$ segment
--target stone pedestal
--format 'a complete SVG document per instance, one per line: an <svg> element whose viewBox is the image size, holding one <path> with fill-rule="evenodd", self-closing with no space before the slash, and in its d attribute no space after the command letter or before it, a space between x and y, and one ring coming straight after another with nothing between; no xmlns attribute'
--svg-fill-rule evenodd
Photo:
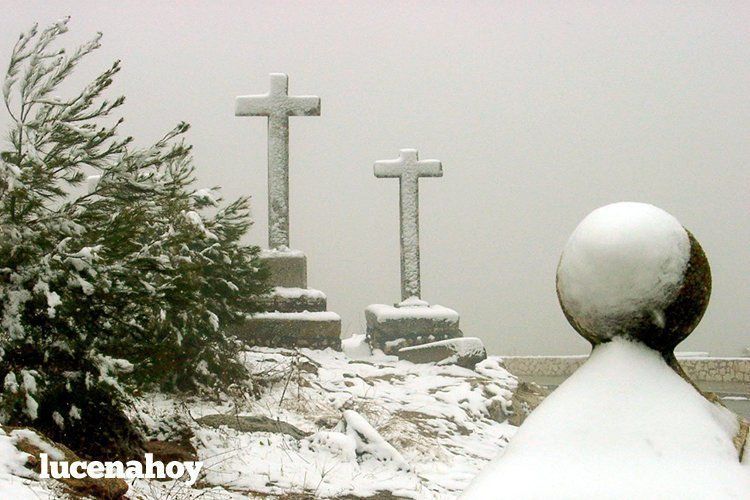
<svg viewBox="0 0 750 500"><path fill-rule="evenodd" d="M381 349L385 354L396 354L401 348L464 336L459 327L459 316L456 311L439 305L397 306L392 306L381 304L374 304L367 307L365 311L367 340L373 348Z"/></svg>
<svg viewBox="0 0 750 500"><path fill-rule="evenodd" d="M291 288L307 288L307 266L306 257L303 252L295 250L288 250L284 251L274 250L265 250L260 253L260 259L270 271L270 282L273 286Z"/></svg>
<svg viewBox="0 0 750 500"><path fill-rule="evenodd" d="M234 333L241 339L252 345L268 347L297 348L301 347L319 349L330 348L341 351L341 318L335 313L327 311L327 299L325 294L318 290L307 288L306 257L302 252L294 250L279 251L271 250L261 252L261 258L270 270L270 282L274 287L270 294L261 298L264 312L249 316L240 324L235 326Z"/></svg>

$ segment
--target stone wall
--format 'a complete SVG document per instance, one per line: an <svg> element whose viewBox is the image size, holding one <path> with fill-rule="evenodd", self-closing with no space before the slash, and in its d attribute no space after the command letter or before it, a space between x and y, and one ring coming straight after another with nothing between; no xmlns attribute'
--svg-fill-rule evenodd
<svg viewBox="0 0 750 500"><path fill-rule="evenodd" d="M688 375L695 380L713 382L739 382L750 383L750 358L686 358L678 360Z"/></svg>
<svg viewBox="0 0 750 500"><path fill-rule="evenodd" d="M750 358L726 358L696 357L682 358L678 356L678 360L687 374L695 381L714 382L750 383ZM588 356L508 356L503 358L504 365L513 375L522 376L567 377L585 362Z"/></svg>

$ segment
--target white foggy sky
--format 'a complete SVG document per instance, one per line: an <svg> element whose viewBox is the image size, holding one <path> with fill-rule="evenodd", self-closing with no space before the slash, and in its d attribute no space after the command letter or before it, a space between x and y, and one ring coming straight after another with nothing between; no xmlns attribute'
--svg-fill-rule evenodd
<svg viewBox="0 0 750 500"><path fill-rule="evenodd" d="M714 355L737 355L750 345L750 200L750 2L490 2L135 2L44 2L3 0L0 21L0 58L5 66L18 33L37 21L44 25L68 14L72 15L66 47L104 31L103 47L78 69L76 79L83 83L119 57L124 65L111 94L126 94L124 131L141 144L155 140L180 120L189 121L200 185L222 185L226 198L252 194L256 221L248 241L266 244L266 124L263 118L235 118L234 96L267 92L269 72L288 72L292 94L316 94L322 97L322 116L291 119L291 245L308 253L309 285L327 292L330 309L340 314L345 333L362 332L364 306L374 302L393 303L399 299L398 182L372 176L373 161L397 157L399 148L417 147L421 157L441 159L445 177L420 181L423 298L458 310L464 335L481 337L494 354L557 354L586 352L587 344L568 326L556 301L554 278L560 251L576 224L592 209L617 200L644 201L667 209L697 236L710 260L714 279L711 303L702 324L678 349L710 351ZM9 120L3 108L0 125L5 130Z"/></svg>

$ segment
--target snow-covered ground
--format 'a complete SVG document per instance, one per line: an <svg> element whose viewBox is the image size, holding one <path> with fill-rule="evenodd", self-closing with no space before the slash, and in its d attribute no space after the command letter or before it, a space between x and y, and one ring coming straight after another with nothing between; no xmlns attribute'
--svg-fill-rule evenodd
<svg viewBox="0 0 750 500"><path fill-rule="evenodd" d="M215 402L199 399L179 400L159 394L140 398L138 407L144 422L153 429L168 429L174 421L189 424L194 435L192 441L204 465L199 483L191 489L179 484L141 480L131 484L131 493L148 498L195 498L233 498L300 493L310 497L378 496L382 498L399 497L425 499L458 497L480 470L502 450L517 428L501 421L503 411L508 411L516 379L502 368L498 358L492 357L478 365L476 371L454 366L416 365L387 355L365 356L361 349L357 360L337 351L294 350L257 348L245 353L247 365L266 386L258 399ZM250 432L226 426L213 427L199 422L204 416L219 414L263 416L293 425L305 434L299 439L283 432ZM0 468L0 486L11 484L10 473ZM38 485L39 497L44 498L44 485Z"/></svg>
<svg viewBox="0 0 750 500"><path fill-rule="evenodd" d="M499 358L491 357L472 370L450 365L414 364L385 355L368 356L365 347L352 340L345 344L346 352L255 348L245 353L246 362L263 386L259 397L215 402L200 398L179 399L155 393L138 399L138 413L155 437L168 438L171 430L187 425L204 466L198 483L190 488L180 481L131 480L129 497L146 499L307 498L458 498L483 470L469 498L641 498L647 483L654 497L671 498L671 493L695 493L701 498L742 498L743 487L750 491L750 463L738 464L731 438L737 423L731 414L710 404L670 369L653 350L623 341L610 343L545 401L516 436L517 428L504 421L517 380L503 368ZM0 433L0 498L60 498L61 489L50 480L40 481L22 465L26 458L12 446L17 435ZM266 417L260 431L244 421L243 416ZM516 435L506 454L498 458L512 436ZM223 415L221 425L205 417Z"/></svg>
<svg viewBox="0 0 750 500"><path fill-rule="evenodd" d="M245 433L225 428L197 428L195 441L206 471L205 482L236 492L306 492L324 497L350 495L369 496L384 491L410 498L446 498L458 496L482 467L500 451L516 428L490 419L490 405L508 405L516 380L493 359L484 362L476 372L455 366L416 365L385 356L352 362L345 354L330 351L301 350L298 354L271 349L258 349L247 353L247 361L255 372L266 372L278 381L243 413L266 416L292 424L311 435L300 440L284 434ZM193 418L230 409L197 403L188 407Z"/></svg>

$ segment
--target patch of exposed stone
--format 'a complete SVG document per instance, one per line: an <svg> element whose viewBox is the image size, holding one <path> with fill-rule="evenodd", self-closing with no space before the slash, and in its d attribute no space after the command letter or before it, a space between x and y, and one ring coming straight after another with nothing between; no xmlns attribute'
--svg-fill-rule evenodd
<svg viewBox="0 0 750 500"><path fill-rule="evenodd" d="M303 252L295 251L265 250L260 253L261 260L270 273L270 282L277 287L301 288L303 289L307 288L307 262L306 257Z"/></svg>
<svg viewBox="0 0 750 500"><path fill-rule="evenodd" d="M154 460L166 463L174 461L194 461L198 460L197 452L194 446L187 440L183 442L177 442L158 440L151 440L146 442L144 446L145 452L153 454Z"/></svg>
<svg viewBox="0 0 750 500"><path fill-rule="evenodd" d="M492 419L501 423L506 421L512 425L520 426L536 407L549 395L549 391L535 383L519 380L518 384L512 395L510 405L504 405L502 400L497 400L488 408Z"/></svg>
<svg viewBox="0 0 750 500"><path fill-rule="evenodd" d="M520 381L514 393L511 401L512 405L512 412L507 421L513 425L520 426L523 422L532 412L546 397L550 392L535 383Z"/></svg>
<svg viewBox="0 0 750 500"><path fill-rule="evenodd" d="M310 435L291 424L281 421L262 416L215 414L201 417L195 420L200 424L209 427L218 428L224 426L242 432L266 432L286 434L296 439L301 439Z"/></svg>
<svg viewBox="0 0 750 500"><path fill-rule="evenodd" d="M714 382L741 382L750 383L750 358L728 358L678 359L679 363L690 377L696 380Z"/></svg>

